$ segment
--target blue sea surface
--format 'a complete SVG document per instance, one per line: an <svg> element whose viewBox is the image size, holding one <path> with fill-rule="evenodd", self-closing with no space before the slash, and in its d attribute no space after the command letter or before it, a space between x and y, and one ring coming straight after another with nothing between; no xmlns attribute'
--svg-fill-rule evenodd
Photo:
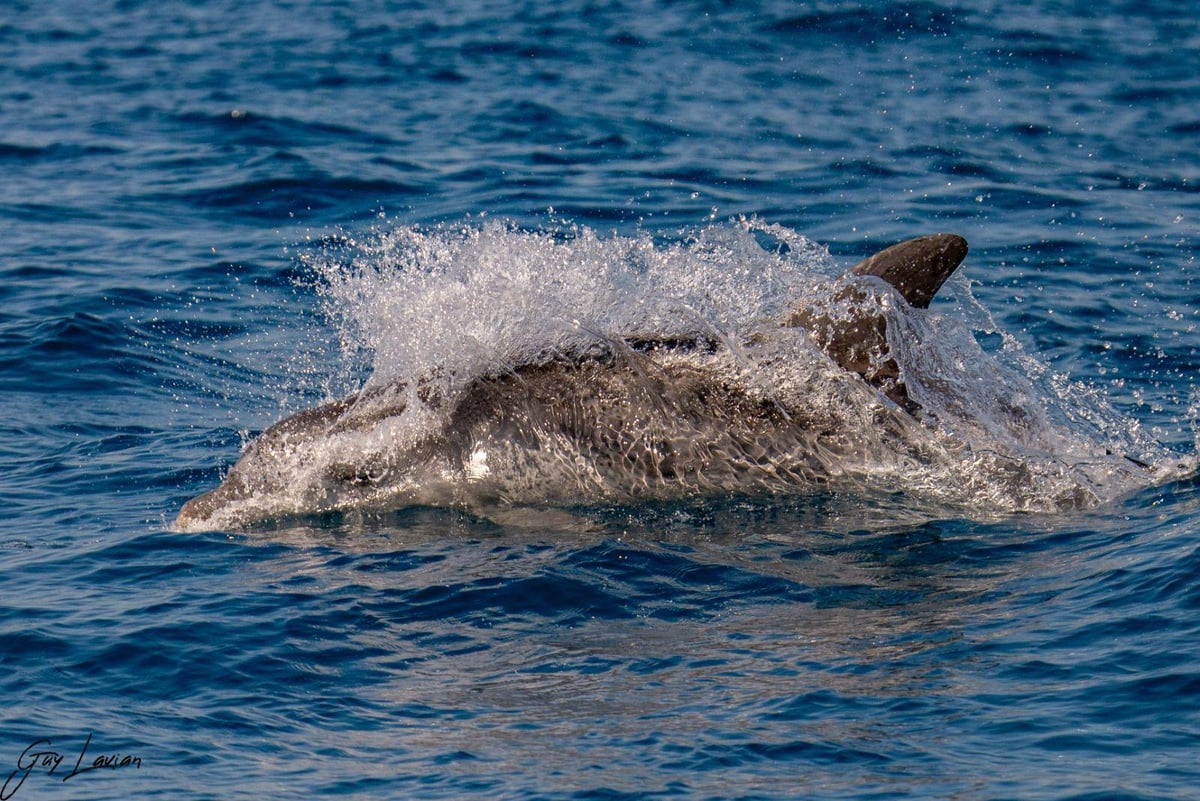
<svg viewBox="0 0 1200 801"><path fill-rule="evenodd" d="M1125 428L1194 460L1200 359L1200 27L1188 3L1150 2L719 2L715 0L566 0L560 3L255 1L13 0L0 9L0 799L445 798L598 799L1193 799L1200 789L1200 481L1186 473L1090 507L1052 513L916 515L899 486L894 505L833 493L769 500L728 497L591 510L583 524L547 509L517 522L418 506L367 516L319 515L260 530L183 534L170 529L181 503L217 483L251 433L360 382L370 369L326 307L309 265L338 248L369 260L367 242L396 230L473 230L495 219L517 232L646 238L665 248L749 217L820 242L844 265L898 240L933 231L956 231L972 244L951 314L984 308L1040 386L1103 401Z"/></svg>

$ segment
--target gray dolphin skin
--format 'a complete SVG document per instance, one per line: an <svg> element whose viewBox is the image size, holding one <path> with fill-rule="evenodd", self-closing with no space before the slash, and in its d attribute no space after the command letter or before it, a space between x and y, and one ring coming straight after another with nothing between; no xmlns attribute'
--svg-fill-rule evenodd
<svg viewBox="0 0 1200 801"><path fill-rule="evenodd" d="M274 518L356 508L396 508L408 505L550 504L780 490L819 484L839 456L859 454L863 448L840 419L789 394L738 375L737 344L700 335L680 337L633 336L606 343L569 358L558 354L496 374L472 378L449 393L442 375L386 383L277 421L251 442L217 488L186 502L173 525L181 531L239 528ZM841 374L873 388L894 403L875 403L873 426L900 431L917 423L918 405L909 397L896 362L889 355L887 322L878 304L863 302L867 291L850 281L833 298L851 313L797 307L777 325L804 330ZM967 255L967 241L953 234L933 234L896 244L854 265L851 275L878 277L913 308L924 308Z"/></svg>

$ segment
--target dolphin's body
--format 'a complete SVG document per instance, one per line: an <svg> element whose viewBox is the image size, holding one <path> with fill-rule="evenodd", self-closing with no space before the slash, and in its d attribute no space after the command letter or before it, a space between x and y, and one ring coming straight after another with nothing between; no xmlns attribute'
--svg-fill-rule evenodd
<svg viewBox="0 0 1200 801"><path fill-rule="evenodd" d="M861 283L851 282L833 296L843 313L798 308L774 325L806 337L828 356L829 369L801 374L780 370L782 386L763 386L764 365L785 363L797 355L768 347L769 333L735 343L701 335L676 337L630 336L604 342L581 354L552 356L496 374L476 377L455 388L434 374L415 381L393 381L289 417L269 427L249 445L218 487L185 503L174 524L180 530L236 528L274 517L355 508L384 508L415 504L474 506L481 503L556 504L735 493L776 492L819 485L847 463L870 461L882 440L913 448L904 431L919 424L919 410L889 349L886 317ZM924 308L967 254L966 240L947 233L901 242L853 266L852 275L882 278L909 307ZM831 377L852 392L874 393L880 402L860 405L857 425L812 399L813 393L793 384Z"/></svg>

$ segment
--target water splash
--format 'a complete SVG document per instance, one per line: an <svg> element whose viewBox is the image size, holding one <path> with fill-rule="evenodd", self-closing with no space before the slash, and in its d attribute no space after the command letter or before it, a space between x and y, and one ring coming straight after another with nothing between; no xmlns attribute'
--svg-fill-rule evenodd
<svg viewBox="0 0 1200 801"><path fill-rule="evenodd" d="M809 291L814 277L834 270L828 251L800 235L750 220L731 226L713 226L689 233L683 240L661 247L648 235L602 238L590 228L570 227L549 231L522 231L500 221L427 228L400 226L375 232L364 239L349 239L305 258L316 277L326 309L341 334L343 350L353 358L368 357L375 382L437 369L468 376L526 363L553 352L580 352L598 340L641 335L685 336L703 330L725 339L737 339L762 320L782 315L793 300ZM774 238L774 249L763 249L758 237Z"/></svg>
<svg viewBox="0 0 1200 801"><path fill-rule="evenodd" d="M780 495L819 489L852 497L903 495L905 505L925 505L931 514L976 516L1085 507L1195 469L1195 458L1175 455L1110 407L1096 390L1054 374L999 327L960 280L951 303L915 310L876 278L843 279L825 248L784 227L745 219L686 231L666 242L647 234L602 237L590 228L566 225L531 232L493 220L438 227L382 226L362 238L341 238L305 257L326 310L338 330L347 365L366 364L369 377L335 441L306 443L279 472L286 491L263 505L281 514L424 503L576 504L727 493ZM887 321L888 346L919 412L911 416L828 358L804 330L778 325L796 307L815 308L831 320L862 313L864 303ZM619 360L629 341L644 337L712 344L660 357L651 376L630 359L620 390L601 382L569 397L576 410L556 409L552 394L534 401L541 387L591 381L573 368L517 374L523 367L602 355ZM734 433L729 412L698 411L689 390L672 384L700 371L731 391L731 403L773 408L746 430ZM445 437L466 394L507 375L523 390L495 383L486 402L503 414L506 436L475 420L462 436ZM614 456L567 434L581 410ZM419 445L427 457L415 476L380 481L412 457L398 452ZM407 394L384 424L372 404L397 392ZM849 279L858 287L853 302L840 290ZM986 351L978 342L997 336L1001 344Z"/></svg>

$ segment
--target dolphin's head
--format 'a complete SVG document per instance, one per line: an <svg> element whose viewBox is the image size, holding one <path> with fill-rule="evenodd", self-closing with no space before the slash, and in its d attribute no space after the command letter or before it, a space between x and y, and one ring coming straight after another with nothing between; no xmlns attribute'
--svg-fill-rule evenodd
<svg viewBox="0 0 1200 801"><path fill-rule="evenodd" d="M390 501L403 493L406 487L429 490L436 482L438 455L436 427L427 428L415 438L396 430L408 405L404 385L399 383L357 394L291 415L269 427L248 445L218 487L184 503L173 524L177 531L196 531L243 527L264 519L370 505L385 477Z"/></svg>

